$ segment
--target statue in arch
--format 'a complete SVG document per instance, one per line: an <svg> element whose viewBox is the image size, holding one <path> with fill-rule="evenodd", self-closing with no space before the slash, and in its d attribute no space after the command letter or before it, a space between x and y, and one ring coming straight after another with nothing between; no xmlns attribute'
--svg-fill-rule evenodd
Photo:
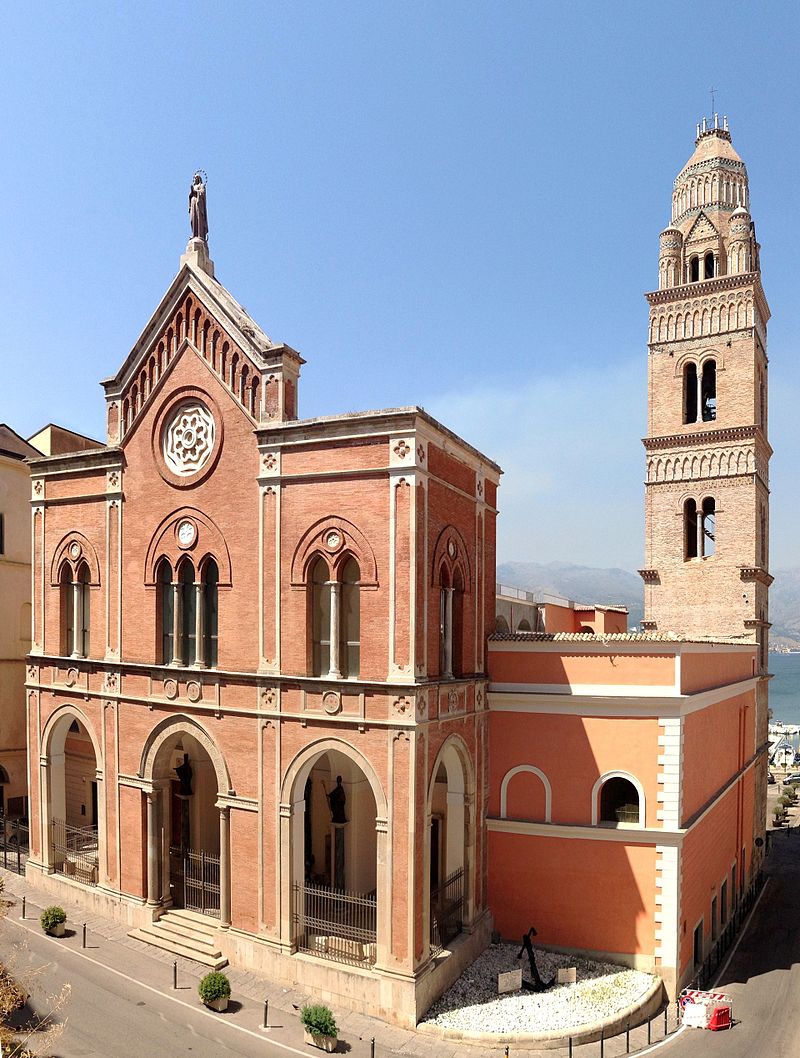
<svg viewBox="0 0 800 1058"><path fill-rule="evenodd" d="M206 202L206 185L200 172L195 173L189 193L189 213L192 237L208 242L208 226Z"/></svg>
<svg viewBox="0 0 800 1058"><path fill-rule="evenodd" d="M342 783L342 776L338 775L336 781L336 786L328 795L332 819L333 824L343 824L348 822L345 815L346 795Z"/></svg>
<svg viewBox="0 0 800 1058"><path fill-rule="evenodd" d="M192 779L193 771L189 762L189 757L188 753L184 753L183 758L183 763L174 769L180 782L180 788L179 795L183 797L187 797L192 795Z"/></svg>

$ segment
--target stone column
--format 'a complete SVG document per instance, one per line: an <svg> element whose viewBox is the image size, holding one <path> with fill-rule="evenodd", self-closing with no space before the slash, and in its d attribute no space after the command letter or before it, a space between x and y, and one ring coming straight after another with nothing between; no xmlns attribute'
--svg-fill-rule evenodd
<svg viewBox="0 0 800 1058"><path fill-rule="evenodd" d="M147 810L147 907L156 907L160 902L160 894L161 884L159 868L158 802L156 790L147 790L146 794Z"/></svg>
<svg viewBox="0 0 800 1058"><path fill-rule="evenodd" d="M182 641L182 610L183 612L181 586L179 582L172 583L173 601L173 663L178 665L183 664L184 656L184 645Z"/></svg>
<svg viewBox="0 0 800 1058"><path fill-rule="evenodd" d="M220 926L224 929L230 928L231 922L231 895L230 872L230 810L228 806L219 806L219 823L220 829L219 833L220 857Z"/></svg>
<svg viewBox="0 0 800 1058"><path fill-rule="evenodd" d="M204 608L205 586L199 582L194 584L195 596L195 625L196 657L195 664L199 667L205 667L206 663L205 652L204 621Z"/></svg>
<svg viewBox="0 0 800 1058"><path fill-rule="evenodd" d="M331 582L330 631L330 651L329 678L341 678L340 659L340 617L341 595L341 583Z"/></svg>
<svg viewBox="0 0 800 1058"><path fill-rule="evenodd" d="M389 960L389 945L391 933L391 916L392 912L391 901L386 897L391 892L389 881L390 860L389 819L378 817L375 822L376 836L376 872L377 906L376 929L376 967L387 967ZM413 936L411 940L413 950Z"/></svg>

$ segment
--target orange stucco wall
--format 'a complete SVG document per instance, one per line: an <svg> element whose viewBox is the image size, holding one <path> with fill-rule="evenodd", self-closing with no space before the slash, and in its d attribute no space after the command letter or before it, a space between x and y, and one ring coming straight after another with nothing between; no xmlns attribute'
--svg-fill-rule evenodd
<svg viewBox="0 0 800 1058"><path fill-rule="evenodd" d="M704 922L704 942L706 955L712 943L711 902L717 896L719 929L723 926L720 893L723 881L727 879L727 912L729 918L736 900L732 888L731 867L736 864L737 897L741 889L743 874L745 887L749 882L749 872L753 857L754 772L751 768L687 835L683 843L681 855L681 910L679 930L679 976L682 981L692 976L693 968L693 932L702 915ZM742 848L745 852L744 873L742 869Z"/></svg>
<svg viewBox="0 0 800 1058"><path fill-rule="evenodd" d="M755 747L755 690L744 695L737 696L686 716L684 720L683 749L683 822L688 821L739 769L751 757Z"/></svg>
<svg viewBox="0 0 800 1058"><path fill-rule="evenodd" d="M491 711L490 716L490 787L489 816L500 816L500 790L503 777L514 767L524 764L534 765L546 774L552 789L552 822L590 825L592 812L592 788L598 777L610 771L627 771L641 782L645 792L647 825L656 825L657 793L658 721L654 718L610 717L605 718ZM543 822L543 816L534 814L544 801L538 798L530 804L528 814L517 815L524 808L513 784L518 778L511 783L516 817Z"/></svg>
<svg viewBox="0 0 800 1058"><path fill-rule="evenodd" d="M753 676L756 653L755 646L751 649L727 650L723 648L710 648L706 653L682 652L681 659L681 690L685 695L730 683Z"/></svg>
<svg viewBox="0 0 800 1058"><path fill-rule="evenodd" d="M500 683L624 685L635 686L673 686L675 681L675 659L673 654L616 652L610 646L606 652L582 651L571 643L553 643L552 649L542 650L538 644L516 643L513 649L505 649L509 644L490 645L491 661L490 671L493 682Z"/></svg>
<svg viewBox="0 0 800 1058"><path fill-rule="evenodd" d="M517 939L534 924L541 944L624 954L654 954L655 874L655 848L612 841L592 841L489 832L489 892L496 928L504 938Z"/></svg>

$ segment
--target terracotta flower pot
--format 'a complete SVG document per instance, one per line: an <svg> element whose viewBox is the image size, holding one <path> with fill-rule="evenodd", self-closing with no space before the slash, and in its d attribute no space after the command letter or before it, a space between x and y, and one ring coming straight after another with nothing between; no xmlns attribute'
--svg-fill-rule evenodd
<svg viewBox="0 0 800 1058"><path fill-rule="evenodd" d="M65 933L65 923L61 922L54 925L47 931L49 935L56 937L63 937Z"/></svg>

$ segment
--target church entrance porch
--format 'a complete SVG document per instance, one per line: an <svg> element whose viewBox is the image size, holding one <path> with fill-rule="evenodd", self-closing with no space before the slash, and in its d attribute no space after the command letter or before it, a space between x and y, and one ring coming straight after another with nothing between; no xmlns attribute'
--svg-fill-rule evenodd
<svg viewBox="0 0 800 1058"><path fill-rule="evenodd" d="M89 886L96 886L99 881L99 811L98 784L101 780L96 753L88 728L71 712L65 712L54 723L49 733L46 756L47 832L44 848L45 862L52 872Z"/></svg>
<svg viewBox="0 0 800 1058"><path fill-rule="evenodd" d="M351 757L339 749L330 749L318 754L302 768L295 780L294 788L303 795L294 805L293 822L292 928L295 950L336 962L365 967L371 967L377 959L378 919L377 807L375 795L367 775Z"/></svg>
<svg viewBox="0 0 800 1058"><path fill-rule="evenodd" d="M185 910L216 919L222 927L230 924L230 890L227 863L228 850L229 808L219 806L220 791L217 770L204 734L196 733L176 725L169 733L159 738L151 751L152 790L147 790L147 906Z"/></svg>

